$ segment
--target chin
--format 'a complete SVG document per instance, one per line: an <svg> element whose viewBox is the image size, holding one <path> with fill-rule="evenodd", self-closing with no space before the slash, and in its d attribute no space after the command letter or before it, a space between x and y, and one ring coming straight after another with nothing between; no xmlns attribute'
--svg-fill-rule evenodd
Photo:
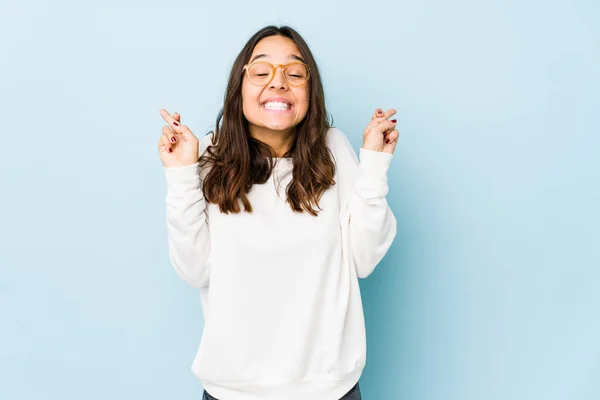
<svg viewBox="0 0 600 400"><path fill-rule="evenodd" d="M266 123L265 128L275 131L282 131L294 128L295 126L296 125L286 124L267 124Z"/></svg>
<svg viewBox="0 0 600 400"><path fill-rule="evenodd" d="M268 120L262 121L262 126L267 129L280 131L282 130L286 130L292 128L296 125L293 121L288 121L274 120L270 119L272 120Z"/></svg>

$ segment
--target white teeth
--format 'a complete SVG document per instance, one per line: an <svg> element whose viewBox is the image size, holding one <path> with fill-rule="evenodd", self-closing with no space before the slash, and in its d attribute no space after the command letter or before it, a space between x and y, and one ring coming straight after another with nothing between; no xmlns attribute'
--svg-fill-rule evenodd
<svg viewBox="0 0 600 400"><path fill-rule="evenodd" d="M290 105L286 103L278 102L268 102L264 104L265 109L280 110L288 110L290 107Z"/></svg>

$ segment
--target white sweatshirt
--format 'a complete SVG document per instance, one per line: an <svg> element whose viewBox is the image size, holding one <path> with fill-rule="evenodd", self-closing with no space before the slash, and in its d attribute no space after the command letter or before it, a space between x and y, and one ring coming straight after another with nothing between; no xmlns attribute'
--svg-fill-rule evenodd
<svg viewBox="0 0 600 400"><path fill-rule="evenodd" d="M366 278L385 255L396 235L396 220L386 201L388 191L387 174L393 155L360 148L360 164L348 138L338 128L329 128L326 141L334 156L336 167L335 184L325 192L319 203L322 209L317 217L305 213L294 213L285 201L285 189L292 177L292 158L280 158L267 183L254 185L247 196L253 207L253 213L222 214L217 205L206 203L200 188L207 171L196 164L184 167L164 168L167 182L166 213L170 260L180 277L200 291L205 323L200 345L191 369L211 395L221 400L338 400L358 382L366 362L366 333L358 278ZM210 143L211 134L200 139L200 155Z"/></svg>

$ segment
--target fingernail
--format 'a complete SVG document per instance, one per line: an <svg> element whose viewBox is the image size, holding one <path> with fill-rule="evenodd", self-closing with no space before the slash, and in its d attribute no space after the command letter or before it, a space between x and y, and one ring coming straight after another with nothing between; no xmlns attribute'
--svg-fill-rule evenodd
<svg viewBox="0 0 600 400"><path fill-rule="evenodd" d="M172 148L170 148L167 150L171 153L172 152Z"/></svg>
<svg viewBox="0 0 600 400"><path fill-rule="evenodd" d="M175 126L179 126L179 124L175 121L173 121L173 123Z"/></svg>
<svg viewBox="0 0 600 400"><path fill-rule="evenodd" d="M388 139L386 139L386 143L389 144L390 142L390 140Z"/></svg>
<svg viewBox="0 0 600 400"><path fill-rule="evenodd" d="M176 138L174 137L175 136L171 137L171 142L175 143L176 142Z"/></svg>
<svg viewBox="0 0 600 400"><path fill-rule="evenodd" d="M380 110L379 112L378 110L377 115L383 115L383 114Z"/></svg>
<svg viewBox="0 0 600 400"><path fill-rule="evenodd" d="M393 123L396 123L397 121L398 120L394 119L390 121Z"/></svg>

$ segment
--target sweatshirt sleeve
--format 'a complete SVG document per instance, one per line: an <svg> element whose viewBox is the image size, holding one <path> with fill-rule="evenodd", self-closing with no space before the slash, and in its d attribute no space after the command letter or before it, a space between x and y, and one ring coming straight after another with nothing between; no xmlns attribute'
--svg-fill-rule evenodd
<svg viewBox="0 0 600 400"><path fill-rule="evenodd" d="M185 281L192 286L197 287L208 286L210 274L210 236L206 204L202 191L199 163L182 167L163 167L167 184L167 192L165 200L166 206L166 218L169 258L177 274Z"/></svg>
<svg viewBox="0 0 600 400"><path fill-rule="evenodd" d="M388 251L396 235L397 226L395 217L387 202L386 197L389 191L387 173L394 155L390 154L361 148L359 152L360 162L347 137L338 130L337 137L336 161L340 196L340 216L342 225L342 230L346 232L352 264L355 268L359 278L365 278L369 276Z"/></svg>

